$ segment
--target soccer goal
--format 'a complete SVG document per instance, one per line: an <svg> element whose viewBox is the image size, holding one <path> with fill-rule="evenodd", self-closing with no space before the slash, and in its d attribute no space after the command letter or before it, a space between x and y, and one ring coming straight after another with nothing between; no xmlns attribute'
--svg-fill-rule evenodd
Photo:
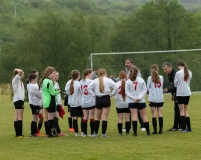
<svg viewBox="0 0 201 160"><path fill-rule="evenodd" d="M191 83L191 90L194 91L201 91L201 49L189 49L185 50L176 50L156 51L134 52L128 52L106 53L91 53L90 57L87 59L87 63L86 67L93 69L91 70L102 68L106 68L108 77L111 75L118 77L119 72L124 69L125 69L125 60L128 58L132 58L134 61L134 63L140 70L142 77L145 81L146 82L148 77L150 74L150 66L153 64L157 64L159 67L159 74L164 76L164 87L168 86L169 84L167 75L163 72L162 68L162 64L165 62L169 62L172 64L173 68L178 69L177 66L177 62L180 60L184 60L187 64L188 68L192 71L193 75L193 77Z"/></svg>

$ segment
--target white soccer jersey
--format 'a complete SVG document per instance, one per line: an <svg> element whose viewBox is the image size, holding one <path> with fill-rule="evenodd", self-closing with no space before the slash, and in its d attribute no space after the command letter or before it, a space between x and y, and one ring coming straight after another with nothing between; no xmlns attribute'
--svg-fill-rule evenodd
<svg viewBox="0 0 201 160"><path fill-rule="evenodd" d="M190 82L192 78L192 73L191 71L187 71L189 72L189 76L188 79L185 79L184 76L184 69L181 70L177 72L176 72L174 80L174 84L177 90L176 92L176 96L190 96L191 94L190 86Z"/></svg>
<svg viewBox="0 0 201 160"><path fill-rule="evenodd" d="M145 101L145 96L147 92L146 84L145 83L143 79L139 77L138 78L137 76L135 81L131 81L129 78L126 82L126 86L125 89L126 87L127 102L130 103L135 103L136 98L137 99L140 99L140 102L137 103L144 103Z"/></svg>
<svg viewBox="0 0 201 160"><path fill-rule="evenodd" d="M16 75L15 76L12 80L12 86L14 95L13 100L13 102L15 102L20 100L24 101L25 93L24 89L24 85L22 81L21 80L21 76L19 76L18 74Z"/></svg>
<svg viewBox="0 0 201 160"><path fill-rule="evenodd" d="M31 104L35 106L40 106L41 104L41 92L38 87L38 86L37 82L36 84L29 83L28 85L27 83L28 96L29 100L29 104Z"/></svg>
<svg viewBox="0 0 201 160"><path fill-rule="evenodd" d="M88 89L89 84L94 80L88 79L84 79L86 80L81 80L80 83L82 91L82 97L81 104L82 108L90 107L95 106L95 96L94 92L88 92L87 87Z"/></svg>
<svg viewBox="0 0 201 160"><path fill-rule="evenodd" d="M72 80L69 80L66 85L65 89L68 95L68 103L70 106L71 107L77 107L81 106L82 91L81 88L80 82L76 80L76 81L73 82L73 86L74 90L72 95L70 95L70 84Z"/></svg>
<svg viewBox="0 0 201 160"><path fill-rule="evenodd" d="M99 85L99 78L98 78L91 82L89 86L88 87L88 92L93 92L92 89L95 88L95 95L100 97L103 96L107 95L112 96L114 96L116 93L118 88L116 83L112 80L106 77L102 77L103 79L104 88L104 92L102 93L100 92ZM111 89L113 89L112 91L111 93Z"/></svg>
<svg viewBox="0 0 201 160"><path fill-rule="evenodd" d="M160 79L160 82L158 83L156 83L151 80L151 76L148 77L147 84L147 89L149 92L148 101L158 103L164 102L163 91L163 76L159 75Z"/></svg>
<svg viewBox="0 0 201 160"><path fill-rule="evenodd" d="M128 104L127 101L124 101L123 99L121 85L122 87L121 82L122 81L119 81L116 83L118 87L118 90L116 96L116 107L119 108L128 108ZM126 96L125 99L126 100Z"/></svg>
<svg viewBox="0 0 201 160"><path fill-rule="evenodd" d="M56 97L56 105L62 105L61 94L59 93ZM54 82L54 87L59 90L60 90L59 84L56 82Z"/></svg>

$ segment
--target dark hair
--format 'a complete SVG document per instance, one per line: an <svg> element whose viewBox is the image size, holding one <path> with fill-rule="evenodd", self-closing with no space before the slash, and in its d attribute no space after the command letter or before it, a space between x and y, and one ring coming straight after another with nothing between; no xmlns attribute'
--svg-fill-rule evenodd
<svg viewBox="0 0 201 160"><path fill-rule="evenodd" d="M33 69L29 72L29 76L30 74L34 74L38 72L37 70ZM26 84L28 84L30 82L29 77L26 79Z"/></svg>
<svg viewBox="0 0 201 160"><path fill-rule="evenodd" d="M157 64L153 64L151 67L151 78L152 82L157 83L161 82L160 81L160 78L158 72L159 69Z"/></svg>
<svg viewBox="0 0 201 160"><path fill-rule="evenodd" d="M129 76L130 80L135 81L136 80L139 69L135 66L131 67L132 68L128 71L130 71L130 75Z"/></svg>
<svg viewBox="0 0 201 160"><path fill-rule="evenodd" d="M29 82L32 82L30 81L34 79L38 76L34 73L31 73L29 76Z"/></svg>
<svg viewBox="0 0 201 160"><path fill-rule="evenodd" d="M72 70L71 73L71 77L72 79L70 85L70 94L71 96L74 92L74 88L73 86L74 80L75 80L80 76L80 72L77 70Z"/></svg>
<svg viewBox="0 0 201 160"><path fill-rule="evenodd" d="M92 70L88 68L84 70L84 75L83 73L82 79L85 80L86 78L87 75L88 77L88 74L92 73Z"/></svg>
<svg viewBox="0 0 201 160"><path fill-rule="evenodd" d="M164 62L162 66L163 69L165 66L166 66L170 68L171 67L172 69L172 65L168 62Z"/></svg>
<svg viewBox="0 0 201 160"><path fill-rule="evenodd" d="M187 79L189 78L189 74L187 65L186 64L183 60L179 60L181 61L178 61L177 66L181 66L184 67L184 78Z"/></svg>
<svg viewBox="0 0 201 160"><path fill-rule="evenodd" d="M125 91L125 87L126 81L125 80L127 77L126 73L124 70L120 71L119 76L119 77L121 80L121 89L123 100L125 101L126 96Z"/></svg>
<svg viewBox="0 0 201 160"><path fill-rule="evenodd" d="M127 58L126 61L130 61L130 63L134 64L134 60L130 58Z"/></svg>
<svg viewBox="0 0 201 160"><path fill-rule="evenodd" d="M16 71L14 71L14 76L13 74L12 79L19 73Z"/></svg>

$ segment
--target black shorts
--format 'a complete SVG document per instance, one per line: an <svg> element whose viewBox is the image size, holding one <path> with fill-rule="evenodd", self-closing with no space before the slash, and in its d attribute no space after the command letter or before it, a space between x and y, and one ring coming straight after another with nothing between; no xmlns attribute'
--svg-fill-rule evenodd
<svg viewBox="0 0 201 160"><path fill-rule="evenodd" d="M60 112L60 105L57 105L56 107L56 111L59 112Z"/></svg>
<svg viewBox="0 0 201 160"><path fill-rule="evenodd" d="M83 113L82 108L81 106L77 107L71 107L71 117L83 117Z"/></svg>
<svg viewBox="0 0 201 160"><path fill-rule="evenodd" d="M32 114L34 114L38 115L40 111L40 106L37 106L30 104L30 107L32 111Z"/></svg>
<svg viewBox="0 0 201 160"><path fill-rule="evenodd" d="M104 95L106 96L102 96L100 97L96 96L96 104L95 108L102 109L103 108L110 107L111 106L111 102L110 97L109 95Z"/></svg>
<svg viewBox="0 0 201 160"><path fill-rule="evenodd" d="M71 112L71 109L69 104L68 107L68 112Z"/></svg>
<svg viewBox="0 0 201 160"><path fill-rule="evenodd" d="M51 106L51 107L46 108L49 114L50 113L56 112L56 108L58 107L54 106L56 107Z"/></svg>
<svg viewBox="0 0 201 160"><path fill-rule="evenodd" d="M162 107L164 103L164 102L157 103L153 102L150 102L149 105L151 107Z"/></svg>
<svg viewBox="0 0 201 160"><path fill-rule="evenodd" d="M130 113L130 109L128 108L116 108L117 113Z"/></svg>
<svg viewBox="0 0 201 160"><path fill-rule="evenodd" d="M179 104L183 104L188 105L190 98L190 96L177 96L177 103Z"/></svg>
<svg viewBox="0 0 201 160"><path fill-rule="evenodd" d="M146 103L129 103L128 106L128 108L132 109L136 109L141 110L145 108L146 108Z"/></svg>
<svg viewBox="0 0 201 160"><path fill-rule="evenodd" d="M93 107L89 107L81 108L84 110L90 110L95 108L95 106L91 106Z"/></svg>
<svg viewBox="0 0 201 160"><path fill-rule="evenodd" d="M15 109L24 109L24 101L20 100L19 100L15 102L14 103Z"/></svg>

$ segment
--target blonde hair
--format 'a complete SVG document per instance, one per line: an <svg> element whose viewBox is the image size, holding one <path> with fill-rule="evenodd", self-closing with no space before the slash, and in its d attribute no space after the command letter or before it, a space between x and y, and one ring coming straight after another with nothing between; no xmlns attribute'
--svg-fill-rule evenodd
<svg viewBox="0 0 201 160"><path fill-rule="evenodd" d="M103 78L102 78L104 74L106 74L107 73L105 69L102 68L98 70L98 74L99 84L99 89L101 93L103 93L105 88L104 87Z"/></svg>
<svg viewBox="0 0 201 160"><path fill-rule="evenodd" d="M120 70L119 77L121 80L121 90L123 99L125 102L126 97L125 90L125 85L126 81L124 80L128 77L127 76L125 71L121 71Z"/></svg>
<svg viewBox="0 0 201 160"><path fill-rule="evenodd" d="M151 67L151 78L152 82L156 83L160 83L160 78L158 72L159 69L157 64L153 64Z"/></svg>

